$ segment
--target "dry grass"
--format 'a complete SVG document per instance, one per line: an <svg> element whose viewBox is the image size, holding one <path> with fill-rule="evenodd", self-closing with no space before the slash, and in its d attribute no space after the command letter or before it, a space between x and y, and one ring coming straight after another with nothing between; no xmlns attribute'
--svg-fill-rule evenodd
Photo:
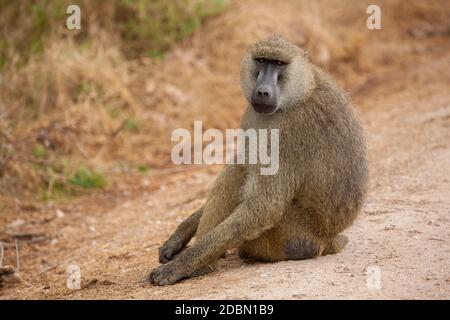
<svg viewBox="0 0 450 320"><path fill-rule="evenodd" d="M1 47L2 69L0 100L0 167L2 195L15 196L46 198L60 194L72 194L80 189L69 183L74 174L84 166L103 171L114 184L114 173L125 171L142 172L144 167L161 165L154 157L142 157L143 153L135 153L145 144L156 144L159 136L153 134L159 130L154 124L162 119L148 110L153 98L153 89L145 82L160 60L148 56L160 56L175 43L195 30L205 17L216 13L224 8L226 1L178 0L173 2L143 1L133 3L125 1L95 3L88 1L80 1L83 22L81 31L69 31L64 28L66 4L56 1L21 2L17 4L1 3L3 21L0 26L6 36L5 45ZM17 20L26 21L22 26ZM147 127L154 127L149 134Z"/></svg>

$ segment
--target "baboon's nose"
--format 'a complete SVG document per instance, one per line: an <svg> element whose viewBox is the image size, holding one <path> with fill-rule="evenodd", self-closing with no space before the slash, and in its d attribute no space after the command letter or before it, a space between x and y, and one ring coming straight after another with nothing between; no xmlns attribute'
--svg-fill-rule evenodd
<svg viewBox="0 0 450 320"><path fill-rule="evenodd" d="M263 86L259 86L256 91L256 95L255 99L257 103L262 104L272 104L273 93L271 88L270 86L262 85Z"/></svg>
<svg viewBox="0 0 450 320"><path fill-rule="evenodd" d="M271 97L271 93L269 88L264 86L265 87L259 87L257 91L257 94L259 98L266 99L270 99Z"/></svg>
<svg viewBox="0 0 450 320"><path fill-rule="evenodd" d="M277 102L274 93L274 91L271 86L267 85L261 85L254 89L251 103L256 112L263 113L272 113L276 108Z"/></svg>

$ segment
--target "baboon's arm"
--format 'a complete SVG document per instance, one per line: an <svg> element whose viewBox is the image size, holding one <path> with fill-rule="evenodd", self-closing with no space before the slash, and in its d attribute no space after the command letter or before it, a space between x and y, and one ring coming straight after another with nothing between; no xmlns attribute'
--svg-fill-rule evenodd
<svg viewBox="0 0 450 320"><path fill-rule="evenodd" d="M159 254L159 261L162 263L166 263L170 261L181 249L183 249L195 234L203 211L203 207L195 212L181 223L176 230L164 244L160 247Z"/></svg>
<svg viewBox="0 0 450 320"><path fill-rule="evenodd" d="M171 284L185 277L189 277L193 272L213 261L218 259L223 252L227 249L237 247L247 241L258 238L263 232L275 226L281 219L283 213L293 197L293 186L285 181L280 173L278 178L270 176L259 177L253 189L237 207L232 214L215 228L210 231L199 241L191 247L182 252L175 260L154 270L150 276L151 281L157 284L162 285Z"/></svg>
<svg viewBox="0 0 450 320"><path fill-rule="evenodd" d="M239 189L242 184L244 176L243 170L240 166L232 165L225 167L221 172L215 182L207 201L206 205L198 210L188 218L180 224L174 233L161 247L159 251L159 262L166 263L174 259L180 251L184 248L194 235L200 238L211 228L216 226L228 216L233 210L237 204L239 193ZM214 210L214 214L207 219L208 222L199 227L200 218L202 217L205 206L218 208Z"/></svg>
<svg viewBox="0 0 450 320"><path fill-rule="evenodd" d="M231 215L240 202L242 189L241 188L245 181L246 177L246 172L242 166L238 165L226 165L216 179L204 207L204 213L202 217L195 236L197 241Z"/></svg>

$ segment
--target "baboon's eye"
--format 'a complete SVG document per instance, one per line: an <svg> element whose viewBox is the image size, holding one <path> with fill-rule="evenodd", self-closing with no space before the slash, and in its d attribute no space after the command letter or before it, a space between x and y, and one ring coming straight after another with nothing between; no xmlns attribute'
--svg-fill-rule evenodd
<svg viewBox="0 0 450 320"><path fill-rule="evenodd" d="M281 61L276 61L276 64L279 65L284 65L285 63Z"/></svg>
<svg viewBox="0 0 450 320"><path fill-rule="evenodd" d="M257 61L261 63L266 63L266 59L264 58L258 58Z"/></svg>

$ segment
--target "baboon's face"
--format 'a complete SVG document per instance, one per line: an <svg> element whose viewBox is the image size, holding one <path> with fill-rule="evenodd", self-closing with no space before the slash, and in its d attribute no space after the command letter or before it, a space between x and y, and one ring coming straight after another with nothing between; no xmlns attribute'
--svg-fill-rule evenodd
<svg viewBox="0 0 450 320"><path fill-rule="evenodd" d="M250 103L256 112L270 114L276 112L279 103L280 89L280 81L286 68L287 63L277 60L269 60L261 57L254 59L254 74L256 78L252 91Z"/></svg>
<svg viewBox="0 0 450 320"><path fill-rule="evenodd" d="M299 52L296 56L283 59L282 49L274 53L266 50L264 55L253 54L249 51L241 62L241 83L243 92L246 98L256 112L269 115L295 107L302 101L307 98L313 86L313 78L311 65L306 57Z"/></svg>

